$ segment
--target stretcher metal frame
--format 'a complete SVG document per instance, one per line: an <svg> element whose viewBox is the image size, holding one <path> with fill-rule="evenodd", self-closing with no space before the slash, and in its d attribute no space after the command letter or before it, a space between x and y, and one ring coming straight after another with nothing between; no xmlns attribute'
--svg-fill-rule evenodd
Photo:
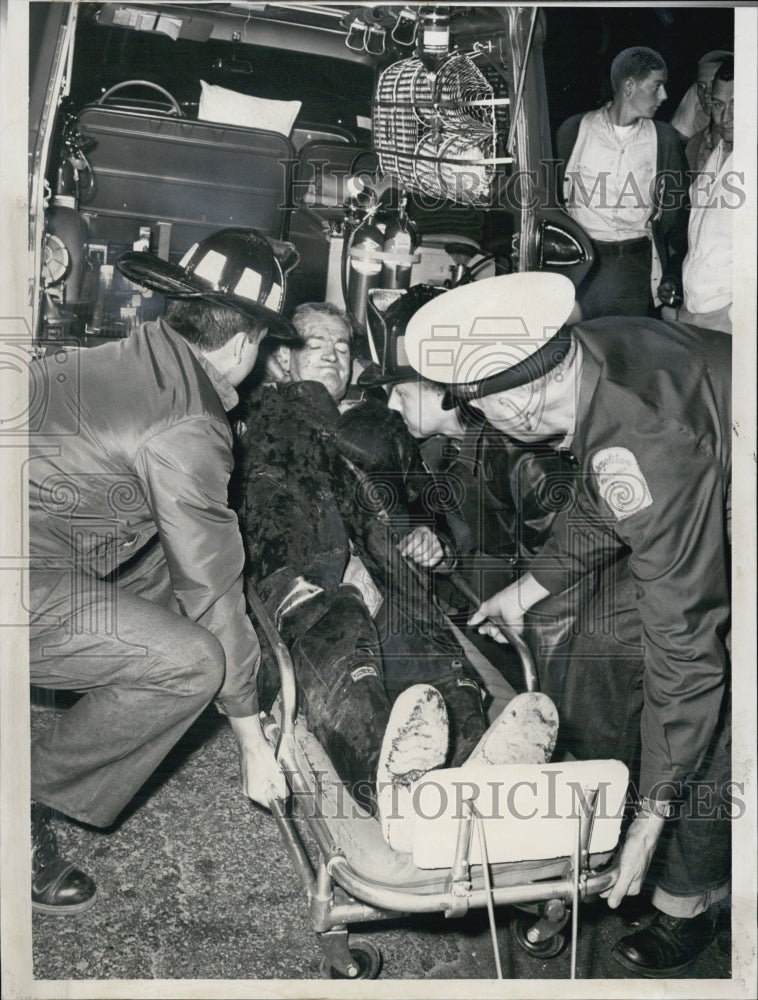
<svg viewBox="0 0 758 1000"><path fill-rule="evenodd" d="M362 875L347 858L326 815L300 815L316 846L318 857L314 863L296 821L293 802L313 800L314 788L300 744L304 736L318 745L297 713L297 689L292 657L258 594L249 583L245 589L249 607L264 633L278 662L281 681L279 701L263 721L263 731L284 771L293 796L288 802L274 802L271 810L306 895L311 922L324 953L321 968L326 978L377 978L382 955L368 938L348 937L348 924L394 919L416 913L443 912L446 917L461 917L471 909L493 905L513 905L538 915L521 942L530 953L552 958L549 943L571 919L571 975L575 976L579 902L611 888L616 875L609 863L615 852L590 855L589 848L595 811L595 796L590 796L588 810L580 812L574 855L540 862L494 864L488 880L481 864L471 865L468 860L475 822L460 822L453 866L447 871L413 869L421 877L413 889L383 884ZM530 691L536 688L536 673L528 646L516 636L515 643ZM377 822L355 805L356 822ZM472 818L472 811L464 811L464 820Z"/></svg>

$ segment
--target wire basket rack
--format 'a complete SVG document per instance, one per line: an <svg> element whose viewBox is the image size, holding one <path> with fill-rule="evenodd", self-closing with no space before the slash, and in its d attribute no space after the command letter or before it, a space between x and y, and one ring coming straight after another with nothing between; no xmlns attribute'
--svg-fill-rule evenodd
<svg viewBox="0 0 758 1000"><path fill-rule="evenodd" d="M373 105L374 144L382 171L397 177L404 186L418 193L467 205L487 205L491 202L493 183L498 165L513 163L512 157L498 156L498 142L509 98L499 93L469 55L457 52L445 61L435 75L429 73L419 58L414 57L391 64L380 75Z"/></svg>

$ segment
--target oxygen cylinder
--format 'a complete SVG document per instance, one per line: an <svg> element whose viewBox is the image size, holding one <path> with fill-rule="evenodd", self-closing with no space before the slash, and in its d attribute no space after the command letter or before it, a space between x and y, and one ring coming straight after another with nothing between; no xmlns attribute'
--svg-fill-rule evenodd
<svg viewBox="0 0 758 1000"><path fill-rule="evenodd" d="M402 211L389 222L385 230L383 248L384 252L392 254L412 255L418 244L418 232L414 223ZM382 270L381 287L388 289L406 289L410 287L412 265L398 262L394 264L391 260L382 262Z"/></svg>
<svg viewBox="0 0 758 1000"><path fill-rule="evenodd" d="M80 301L82 284L84 251L87 240L87 224L76 208L76 198L72 195L58 194L53 197L51 206L46 217L46 232L49 237L54 237L62 243L67 253L67 258L63 289L62 304L70 308ZM60 281L54 271L47 277L50 284ZM57 247L55 240L50 242Z"/></svg>
<svg viewBox="0 0 758 1000"><path fill-rule="evenodd" d="M381 253L385 236L377 225L366 223L356 230L353 242L349 252L348 273L348 307L351 314L362 327L366 327L367 301L369 290L380 286L382 273Z"/></svg>

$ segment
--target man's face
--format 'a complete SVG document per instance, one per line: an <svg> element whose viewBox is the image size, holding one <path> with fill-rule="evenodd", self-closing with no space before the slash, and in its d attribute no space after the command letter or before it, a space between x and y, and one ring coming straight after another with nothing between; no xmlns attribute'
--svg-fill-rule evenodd
<svg viewBox="0 0 758 1000"><path fill-rule="evenodd" d="M548 437L555 433L554 428L545 424L545 401L539 389L540 383L531 383L523 386L492 394L471 401L471 405L480 410L494 428L519 441L534 441Z"/></svg>
<svg viewBox="0 0 758 1000"><path fill-rule="evenodd" d="M718 80L713 83L711 110L712 119L716 129L724 142L731 146L734 138L734 81L724 81Z"/></svg>
<svg viewBox="0 0 758 1000"><path fill-rule="evenodd" d="M652 119L660 106L667 98L667 93L665 89L666 75L663 71L656 70L639 80L631 79L630 93L627 99L627 103L632 111L636 113L637 117Z"/></svg>
<svg viewBox="0 0 758 1000"><path fill-rule="evenodd" d="M697 95L702 109L706 114L710 115L711 110L712 90L714 76L720 64L717 62L703 64L699 69L697 79Z"/></svg>
<svg viewBox="0 0 758 1000"><path fill-rule="evenodd" d="M290 358L290 375L293 381L303 381L308 380L321 382L335 401L340 402L346 393L351 371L350 330L339 317L322 314L316 320L312 320L308 335L303 334L306 344L301 348L292 348Z"/></svg>
<svg viewBox="0 0 758 1000"><path fill-rule="evenodd" d="M411 435L416 438L422 439L442 433L442 425L449 416L449 411L442 410L443 394L416 380L393 385L388 404L389 408L398 412L403 418Z"/></svg>
<svg viewBox="0 0 758 1000"><path fill-rule="evenodd" d="M251 372L257 360L260 344L268 332L267 326L259 326L255 331L241 332L237 335L239 339L238 347L239 357L238 362L231 366L226 375L228 381L235 387L241 383Z"/></svg>

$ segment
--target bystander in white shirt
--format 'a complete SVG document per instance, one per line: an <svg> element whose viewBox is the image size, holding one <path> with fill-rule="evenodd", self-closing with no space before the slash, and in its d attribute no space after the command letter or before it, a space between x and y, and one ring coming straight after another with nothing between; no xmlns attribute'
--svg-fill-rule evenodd
<svg viewBox="0 0 758 1000"><path fill-rule="evenodd" d="M692 205L688 230L688 252L683 265L684 306L679 312L679 320L700 326L731 333L733 237L734 213L744 199L733 170L731 145L721 140L711 153L701 174L696 177L690 189Z"/></svg>
<svg viewBox="0 0 758 1000"><path fill-rule="evenodd" d="M610 121L607 106L583 116L574 149L565 170L564 189L566 208L592 239L613 242L631 240L650 235L649 221L653 212L653 183L656 167L657 137L653 121L642 117L629 126L616 126Z"/></svg>

